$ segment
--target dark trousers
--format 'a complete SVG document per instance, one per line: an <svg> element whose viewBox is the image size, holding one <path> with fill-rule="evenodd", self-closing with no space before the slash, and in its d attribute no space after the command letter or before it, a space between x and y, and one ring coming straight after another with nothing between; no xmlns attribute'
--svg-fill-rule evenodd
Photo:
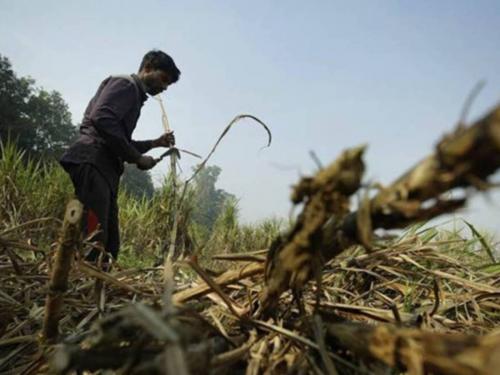
<svg viewBox="0 0 500 375"><path fill-rule="evenodd" d="M99 230L93 238L98 241L104 246L105 250L109 253L116 259L118 255L120 243L119 236L119 231L117 197L111 191L109 184L100 172L92 164L67 164L63 166L69 174L75 189L75 193L84 206L83 233L87 235ZM85 259L91 261L95 261L100 253L98 250L93 249Z"/></svg>

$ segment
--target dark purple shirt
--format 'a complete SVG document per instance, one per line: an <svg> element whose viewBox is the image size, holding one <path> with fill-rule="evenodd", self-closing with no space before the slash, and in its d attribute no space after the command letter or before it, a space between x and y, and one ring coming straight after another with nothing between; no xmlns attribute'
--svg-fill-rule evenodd
<svg viewBox="0 0 500 375"><path fill-rule="evenodd" d="M132 134L137 124L141 109L147 97L142 84L136 75L129 76L110 76L102 82L96 93L87 106L82 123L79 129L79 137L65 152L60 161L65 170L75 164L88 163L94 165L107 180L113 193L117 194L119 179L123 171L123 161L134 163L144 153L150 150L152 146L151 141L132 141Z"/></svg>

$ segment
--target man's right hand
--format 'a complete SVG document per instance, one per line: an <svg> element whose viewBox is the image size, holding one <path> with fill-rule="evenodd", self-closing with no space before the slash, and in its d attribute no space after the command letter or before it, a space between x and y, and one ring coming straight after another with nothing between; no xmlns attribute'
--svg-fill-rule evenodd
<svg viewBox="0 0 500 375"><path fill-rule="evenodd" d="M136 163L137 167L141 170L147 170L151 169L155 166L157 162L156 161L153 157L149 156L142 155L137 161Z"/></svg>

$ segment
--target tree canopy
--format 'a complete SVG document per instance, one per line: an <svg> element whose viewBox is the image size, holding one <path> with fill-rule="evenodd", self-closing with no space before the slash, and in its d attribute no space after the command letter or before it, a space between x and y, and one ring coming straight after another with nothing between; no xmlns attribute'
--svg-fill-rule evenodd
<svg viewBox="0 0 500 375"><path fill-rule="evenodd" d="M28 77L17 77L8 58L0 55L0 138L4 143L8 139L14 142L30 156L58 157L76 135L76 128L72 123L71 114L66 103L58 91L48 91L35 86L35 80Z"/></svg>
<svg viewBox="0 0 500 375"><path fill-rule="evenodd" d="M193 213L193 219L200 225L205 227L210 230L228 202L234 202L236 199L234 195L222 189L217 189L215 185L221 172L221 168L215 165L204 167L195 178L196 193L196 208Z"/></svg>

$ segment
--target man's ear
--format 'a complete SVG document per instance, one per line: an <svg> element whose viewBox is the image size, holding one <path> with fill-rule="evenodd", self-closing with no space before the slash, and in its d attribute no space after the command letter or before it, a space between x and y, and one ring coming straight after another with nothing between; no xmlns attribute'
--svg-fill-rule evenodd
<svg viewBox="0 0 500 375"><path fill-rule="evenodd" d="M153 70L151 65L150 63L146 63L143 67L142 70L143 72L148 73L152 71Z"/></svg>

